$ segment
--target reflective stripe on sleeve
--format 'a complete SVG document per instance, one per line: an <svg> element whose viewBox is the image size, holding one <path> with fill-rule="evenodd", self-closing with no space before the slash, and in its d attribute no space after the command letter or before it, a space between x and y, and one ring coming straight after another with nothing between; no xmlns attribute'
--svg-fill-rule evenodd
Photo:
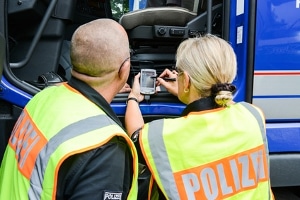
<svg viewBox="0 0 300 200"><path fill-rule="evenodd" d="M149 128L148 139L151 152L153 156L154 162L158 169L164 169L160 171L158 171L161 181L166 193L171 195L173 196L167 196L171 199L180 199L176 185L176 184L172 171L168 156L166 150L163 137L163 126L164 120L159 120L153 122L149 124ZM165 162L159 162L158 160L162 160ZM156 159L155 158L161 158L157 160Z"/></svg>
<svg viewBox="0 0 300 200"><path fill-rule="evenodd" d="M261 116L260 114L254 107L247 103L243 102L239 103L244 106L247 110L253 114L256 119L258 123L260 128L263 141L266 148L266 153L269 154L267 142L266 133L265 128L264 121Z"/></svg>
<svg viewBox="0 0 300 200"><path fill-rule="evenodd" d="M262 138L264 143L266 155L269 162L269 153L267 139L265 128L264 122L263 118L262 118L260 113L251 105L245 102L241 102L240 104L242 105L250 111L255 117L259 125L261 132ZM272 197L271 190L269 193L269 199L273 199ZM270 168L268 168L268 174L270 174ZM270 182L269 183L270 185Z"/></svg>

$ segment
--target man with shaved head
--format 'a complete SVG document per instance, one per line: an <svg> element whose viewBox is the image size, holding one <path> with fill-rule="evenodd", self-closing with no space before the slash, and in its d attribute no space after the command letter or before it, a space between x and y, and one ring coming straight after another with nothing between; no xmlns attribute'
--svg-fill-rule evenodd
<svg viewBox="0 0 300 200"><path fill-rule="evenodd" d="M137 199L137 170L138 166L136 149L124 130L122 124L110 106L111 102L116 94L122 89L128 78L130 70L130 55L128 37L121 25L110 19L97 19L81 26L74 32L71 42L70 56L73 67L72 76L69 82L46 88L34 96L25 107L15 126L8 144L2 164L0 174L0 199L115 199L119 200L128 199Z"/></svg>
<svg viewBox="0 0 300 200"><path fill-rule="evenodd" d="M104 95L103 91L108 97L107 101L110 102L115 95L119 92L126 82L130 71L130 60L129 44L125 30L117 23L108 19L101 19L85 24L75 31L71 43L71 60L73 67L72 75L77 78L86 82L91 85L96 87L100 86L102 90L100 94ZM110 87L116 88L114 90Z"/></svg>

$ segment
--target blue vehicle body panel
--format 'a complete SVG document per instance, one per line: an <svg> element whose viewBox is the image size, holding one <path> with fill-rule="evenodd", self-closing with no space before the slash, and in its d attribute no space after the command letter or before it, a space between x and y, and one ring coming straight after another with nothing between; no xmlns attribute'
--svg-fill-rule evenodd
<svg viewBox="0 0 300 200"><path fill-rule="evenodd" d="M300 152L300 147L299 143L300 139L300 123L277 123L271 124L273 123L267 123L266 126L269 145L269 151L272 153L287 153Z"/></svg>
<svg viewBox="0 0 300 200"><path fill-rule="evenodd" d="M257 37L256 44L257 48L255 58L255 70L300 70L300 34L300 7L297 8L297 1L293 0L269 0L267 1L258 1L257 4L258 10L257 14L256 39Z"/></svg>
<svg viewBox="0 0 300 200"><path fill-rule="evenodd" d="M27 103L32 97L32 95L30 95L21 90L10 83L4 76L1 77L0 92L0 98L20 107L24 107Z"/></svg>
<svg viewBox="0 0 300 200"><path fill-rule="evenodd" d="M140 106L141 111L143 114L144 115L165 115L176 116L180 116L180 115L185 107L185 105L184 104L176 103L154 102L156 103L146 104L148 103L141 103ZM116 113L118 115L124 115L125 113L126 105L123 104L125 103L112 103L111 105L113 109Z"/></svg>
<svg viewBox="0 0 300 200"><path fill-rule="evenodd" d="M299 102L300 94L297 88L300 72L300 37L299 33L300 27L300 2L296 0L266 0L264 1L257 1L256 32L254 73L261 76L265 76L263 83L269 86L273 92L263 94L254 92L253 100L259 102L263 101L271 103L274 102L282 102L281 105L287 106L288 102L295 102L296 105L289 105L289 109L278 107L278 103L270 108L282 113L267 120L267 134L269 141L270 152L276 153L293 152L300 152L300 114L297 109L299 108L296 102ZM291 112L287 117L278 119L278 116L284 115L284 112ZM293 82L287 83L291 77L298 82ZM272 89L278 87L278 91ZM288 86L279 87L285 84ZM268 87L264 85L260 87ZM271 82L265 82L269 80Z"/></svg>
<svg viewBox="0 0 300 200"><path fill-rule="evenodd" d="M231 5L230 22L230 26L229 41L233 48L236 54L237 58L237 62L238 66L237 75L233 83L237 86L237 91L234 98L235 101L245 101L246 91L247 71L246 67L247 57L248 31L247 33L246 27L248 27L249 19L248 20L249 10L247 6L245 6L245 2L241 1L232 1Z"/></svg>

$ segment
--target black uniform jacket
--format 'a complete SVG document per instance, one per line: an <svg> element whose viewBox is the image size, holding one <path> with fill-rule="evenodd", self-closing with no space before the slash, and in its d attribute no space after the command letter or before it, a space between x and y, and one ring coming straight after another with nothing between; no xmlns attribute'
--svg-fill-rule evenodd
<svg viewBox="0 0 300 200"><path fill-rule="evenodd" d="M68 199L100 199L98 200L106 199L104 195L115 193L122 193L122 199L126 199L131 185L132 177L132 158L130 150L125 140L121 137L116 136L106 144L96 149L83 153L72 156L65 161L64 162L59 170L57 189L57 200ZM112 119L124 129L121 123L112 109L103 97L87 84L73 77L72 77L68 84L83 94L87 98L98 106Z"/></svg>

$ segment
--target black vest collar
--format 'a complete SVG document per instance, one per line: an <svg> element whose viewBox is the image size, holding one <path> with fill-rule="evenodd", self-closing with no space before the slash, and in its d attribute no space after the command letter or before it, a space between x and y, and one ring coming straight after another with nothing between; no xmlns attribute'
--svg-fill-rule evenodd
<svg viewBox="0 0 300 200"><path fill-rule="evenodd" d="M72 87L77 90L87 98L94 103L101 109L112 119L121 127L125 130L121 122L111 107L102 95L101 95L86 83L74 77L70 77L72 78L68 81L68 84Z"/></svg>
<svg viewBox="0 0 300 200"><path fill-rule="evenodd" d="M183 111L181 115L181 116L185 116L189 114L191 112L197 112L207 110L218 108L217 104L215 102L213 97L204 97L206 98L202 98L193 102L188 105L187 106Z"/></svg>

